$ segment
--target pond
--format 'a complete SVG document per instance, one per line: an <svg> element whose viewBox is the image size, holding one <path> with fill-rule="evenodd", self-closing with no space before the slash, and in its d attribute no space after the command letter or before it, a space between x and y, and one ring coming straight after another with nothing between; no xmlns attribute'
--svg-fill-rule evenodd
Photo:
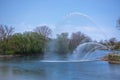
<svg viewBox="0 0 120 80"><path fill-rule="evenodd" d="M1 60L0 63L0 80L119 80L120 78L120 65L116 64L109 64L108 62L104 61L89 61L71 62L64 61L60 62L42 62L38 57L37 59L33 58L32 59L28 58L16 58L18 59L6 60Z"/></svg>

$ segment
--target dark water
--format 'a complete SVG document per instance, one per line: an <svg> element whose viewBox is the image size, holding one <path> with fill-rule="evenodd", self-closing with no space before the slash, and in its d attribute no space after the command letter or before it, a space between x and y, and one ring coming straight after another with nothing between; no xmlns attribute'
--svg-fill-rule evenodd
<svg viewBox="0 0 120 80"><path fill-rule="evenodd" d="M16 58L18 59L8 60L1 60L0 63L0 80L120 80L120 65L114 64L110 64L104 61L93 61L75 62L42 62L38 59L34 59L26 58L28 59Z"/></svg>

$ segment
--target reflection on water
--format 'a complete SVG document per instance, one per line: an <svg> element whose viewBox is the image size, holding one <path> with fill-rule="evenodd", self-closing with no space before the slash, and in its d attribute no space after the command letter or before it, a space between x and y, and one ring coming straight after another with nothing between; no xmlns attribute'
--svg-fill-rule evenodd
<svg viewBox="0 0 120 80"><path fill-rule="evenodd" d="M120 66L119 64L115 64L113 65L109 64L108 67L110 72L109 72L112 76L112 78L119 79L120 79L120 74L117 73L120 73L120 68L119 70ZM119 68L118 69L118 67L119 67ZM114 74L113 75L113 73L114 73Z"/></svg>
<svg viewBox="0 0 120 80"><path fill-rule="evenodd" d="M119 80L120 78L120 65L110 64L106 63L108 62L100 61L94 61L76 62L51 62L53 63L46 62L42 62L38 59L31 59L33 60L25 59L21 59L17 58L19 59L8 61L0 61L0 80Z"/></svg>

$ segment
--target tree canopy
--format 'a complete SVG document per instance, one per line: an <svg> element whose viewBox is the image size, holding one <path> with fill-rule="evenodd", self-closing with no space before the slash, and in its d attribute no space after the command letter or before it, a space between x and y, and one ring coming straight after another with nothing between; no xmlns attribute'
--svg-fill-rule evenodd
<svg viewBox="0 0 120 80"><path fill-rule="evenodd" d="M30 32L30 31L22 33L12 33L14 32L14 28L9 26L4 25L0 25L0 54L12 54L27 55L41 53L41 55L44 51L46 44L48 40L46 40L52 31L51 29L46 26L38 27L37 27L35 31Z"/></svg>

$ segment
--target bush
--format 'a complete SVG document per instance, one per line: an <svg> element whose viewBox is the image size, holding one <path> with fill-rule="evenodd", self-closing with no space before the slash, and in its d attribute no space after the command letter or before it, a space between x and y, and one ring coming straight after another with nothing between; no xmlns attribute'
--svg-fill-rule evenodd
<svg viewBox="0 0 120 80"><path fill-rule="evenodd" d="M6 52L5 50L5 54L9 55L13 55L14 53L15 52L11 50L7 50Z"/></svg>
<svg viewBox="0 0 120 80"><path fill-rule="evenodd" d="M111 61L120 61L120 55L118 54L113 53L108 55L108 59Z"/></svg>

